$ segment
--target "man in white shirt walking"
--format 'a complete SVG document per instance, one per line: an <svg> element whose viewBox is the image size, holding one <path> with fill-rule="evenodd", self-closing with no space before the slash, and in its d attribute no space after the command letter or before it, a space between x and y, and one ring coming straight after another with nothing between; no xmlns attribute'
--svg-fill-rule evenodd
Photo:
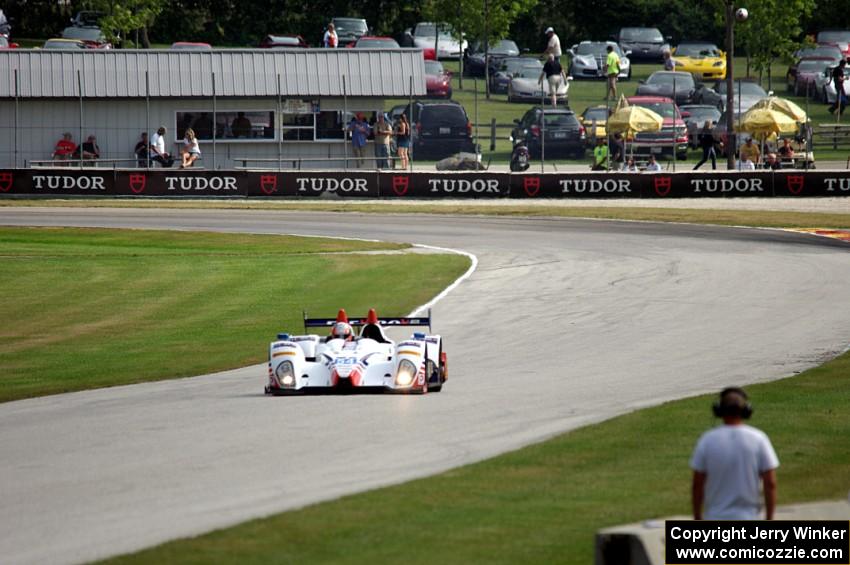
<svg viewBox="0 0 850 565"><path fill-rule="evenodd" d="M549 55L553 55L558 62L561 63L560 59L562 55L562 51L559 38L552 27L548 27L544 32L547 37L547 45L543 55L543 60L548 60Z"/></svg>
<svg viewBox="0 0 850 565"><path fill-rule="evenodd" d="M739 388L733 387L722 390L718 401L713 406L714 415L723 419L723 424L703 434L697 444L690 462L693 471L692 490L693 515L695 520L757 520L761 509L760 498L760 481L763 486L766 519L773 520L776 502L776 481L775 470L780 464L770 441L765 433L744 423L752 414L752 407L745 392Z"/></svg>

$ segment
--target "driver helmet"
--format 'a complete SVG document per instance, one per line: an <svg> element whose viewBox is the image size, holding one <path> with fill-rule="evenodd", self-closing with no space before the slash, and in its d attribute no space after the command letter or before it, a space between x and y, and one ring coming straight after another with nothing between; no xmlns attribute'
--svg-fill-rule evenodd
<svg viewBox="0 0 850 565"><path fill-rule="evenodd" d="M353 335L352 327L348 323L344 322L337 322L333 327L331 334L331 339L342 339L346 341L349 341L353 339Z"/></svg>

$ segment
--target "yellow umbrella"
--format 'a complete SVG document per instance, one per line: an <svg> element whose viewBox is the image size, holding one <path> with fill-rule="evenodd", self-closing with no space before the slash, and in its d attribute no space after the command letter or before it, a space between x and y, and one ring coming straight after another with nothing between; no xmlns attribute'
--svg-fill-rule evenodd
<svg viewBox="0 0 850 565"><path fill-rule="evenodd" d="M750 109L765 109L778 111L790 117L798 123L803 123L808 120L806 112L795 103L789 100L772 96L763 99L753 105Z"/></svg>
<svg viewBox="0 0 850 565"><path fill-rule="evenodd" d="M626 106L618 109L610 116L607 123L609 132L616 133L623 133L627 138L638 132L645 132L660 131L663 124L663 118L655 112L639 106Z"/></svg>
<svg viewBox="0 0 850 565"><path fill-rule="evenodd" d="M747 111L742 118L738 129L758 137L764 138L773 134L792 133L796 132L798 128L797 122L790 116L777 110L761 108L755 108Z"/></svg>

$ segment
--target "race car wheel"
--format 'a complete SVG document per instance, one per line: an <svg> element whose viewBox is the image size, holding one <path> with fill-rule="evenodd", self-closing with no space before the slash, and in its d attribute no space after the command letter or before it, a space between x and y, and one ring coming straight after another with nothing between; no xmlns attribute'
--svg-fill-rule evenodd
<svg viewBox="0 0 850 565"><path fill-rule="evenodd" d="M441 372L439 366L431 360L427 360L425 365L426 379L426 387L428 392L440 392L442 387L443 382Z"/></svg>

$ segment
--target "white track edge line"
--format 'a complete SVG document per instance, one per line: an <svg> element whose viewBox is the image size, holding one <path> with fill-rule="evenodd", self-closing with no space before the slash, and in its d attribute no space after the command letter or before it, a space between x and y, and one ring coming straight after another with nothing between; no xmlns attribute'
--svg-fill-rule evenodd
<svg viewBox="0 0 850 565"><path fill-rule="evenodd" d="M470 259L471 264L467 271L460 276L453 282L428 302L418 307L411 312L407 317L415 317L421 312L431 308L438 302L473 274L478 265L478 258L474 254L464 251L456 249L419 244L412 244L416 247L438 251L448 252L465 256Z"/></svg>

